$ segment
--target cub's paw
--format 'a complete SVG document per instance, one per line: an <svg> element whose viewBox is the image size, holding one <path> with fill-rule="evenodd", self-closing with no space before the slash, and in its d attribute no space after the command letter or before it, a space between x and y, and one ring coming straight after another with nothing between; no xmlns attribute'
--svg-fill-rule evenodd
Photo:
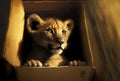
<svg viewBox="0 0 120 81"><path fill-rule="evenodd" d="M74 61L71 61L67 64L70 66L84 66L88 64L84 61L76 60L72 60Z"/></svg>
<svg viewBox="0 0 120 81"><path fill-rule="evenodd" d="M59 66L59 64L54 62L46 62L44 65L44 66L49 67L55 67Z"/></svg>
<svg viewBox="0 0 120 81"><path fill-rule="evenodd" d="M45 63L44 66L52 66L52 64L50 63Z"/></svg>
<svg viewBox="0 0 120 81"><path fill-rule="evenodd" d="M29 67L40 67L44 65L38 60L29 60L30 61L26 61L28 62L26 63L22 66Z"/></svg>

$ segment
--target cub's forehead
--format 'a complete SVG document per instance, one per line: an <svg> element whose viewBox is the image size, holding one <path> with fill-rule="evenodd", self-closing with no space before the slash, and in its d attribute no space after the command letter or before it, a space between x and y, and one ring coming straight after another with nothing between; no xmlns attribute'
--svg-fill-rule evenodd
<svg viewBox="0 0 120 81"><path fill-rule="evenodd" d="M63 21L59 19L54 18L50 18L46 20L46 24L47 22L49 26L53 28L65 28L65 25Z"/></svg>

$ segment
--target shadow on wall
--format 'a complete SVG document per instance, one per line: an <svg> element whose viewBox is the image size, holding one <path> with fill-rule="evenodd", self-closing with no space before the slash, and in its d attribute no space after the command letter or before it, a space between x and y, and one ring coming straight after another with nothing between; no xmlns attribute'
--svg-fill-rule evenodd
<svg viewBox="0 0 120 81"><path fill-rule="evenodd" d="M9 70L10 69L12 68L11 65L8 64L8 62L1 58L1 56L3 53L3 47L6 34L9 20L10 8L10 4L11 0L4 0L0 2L0 80L4 81L13 80L14 81L12 78L14 77L13 73L12 76L8 74L12 74L10 73L14 71L10 71ZM6 66L7 68L8 70L6 70ZM8 71L10 72L8 73L7 74Z"/></svg>
<svg viewBox="0 0 120 81"><path fill-rule="evenodd" d="M10 80L14 81L15 79L14 70L12 65L15 65L17 55L16 51L18 52L18 50L15 50L20 46L18 44L19 40L17 40L18 39L20 38L19 35L21 35L20 32L23 33L18 29L21 28L23 29L23 26L20 25L23 25L24 19L23 21L24 14L23 9L21 4L21 0L3 0L5 1L1 1L0 4L0 81L3 80L1 81L6 81ZM5 58L7 58L7 61L6 59L2 59ZM15 12L17 11L19 10L19 12ZM15 22L16 20L17 24ZM16 33L16 34L13 33L17 32ZM16 36L18 38L16 39ZM13 58L13 59L11 58L12 56ZM4 50L3 48L4 45ZM1 58L2 56L3 58Z"/></svg>
<svg viewBox="0 0 120 81"><path fill-rule="evenodd" d="M0 59L3 52L3 46L4 42L7 29L9 19L8 21L9 17L10 11L10 0L4 0L0 2Z"/></svg>
<svg viewBox="0 0 120 81"><path fill-rule="evenodd" d="M120 73L120 40L120 9L120 1L118 0L105 0L101 2L101 0L91 0L86 3L87 25L88 23L89 34L92 33L90 36L90 41L93 54L94 64L96 67L96 77L97 81L120 81L120 77L119 79Z"/></svg>

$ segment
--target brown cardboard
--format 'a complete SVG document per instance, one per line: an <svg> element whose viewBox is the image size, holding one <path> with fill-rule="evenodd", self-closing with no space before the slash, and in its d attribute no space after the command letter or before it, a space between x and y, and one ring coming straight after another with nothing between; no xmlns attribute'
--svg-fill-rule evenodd
<svg viewBox="0 0 120 81"><path fill-rule="evenodd" d="M60 67L15 67L16 72L18 80L19 81L90 81L92 77L93 71L93 67L91 66L64 66Z"/></svg>

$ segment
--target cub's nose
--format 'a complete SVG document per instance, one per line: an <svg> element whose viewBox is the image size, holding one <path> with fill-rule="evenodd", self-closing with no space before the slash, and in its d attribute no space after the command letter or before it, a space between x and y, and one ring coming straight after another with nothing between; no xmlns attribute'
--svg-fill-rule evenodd
<svg viewBox="0 0 120 81"><path fill-rule="evenodd" d="M62 37L58 36L56 38L55 36L55 41L60 44L60 45L64 43L64 39Z"/></svg>
<svg viewBox="0 0 120 81"><path fill-rule="evenodd" d="M59 44L63 44L65 42L61 40L57 42L61 43Z"/></svg>
<svg viewBox="0 0 120 81"><path fill-rule="evenodd" d="M56 40L56 42L60 44L60 45L64 43L64 41L62 40Z"/></svg>

